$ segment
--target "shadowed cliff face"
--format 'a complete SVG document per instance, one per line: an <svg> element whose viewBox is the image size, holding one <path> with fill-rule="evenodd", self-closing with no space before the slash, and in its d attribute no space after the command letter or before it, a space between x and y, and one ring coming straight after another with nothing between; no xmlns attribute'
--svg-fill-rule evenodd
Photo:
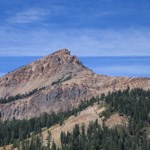
<svg viewBox="0 0 150 150"><path fill-rule="evenodd" d="M49 113L52 111L56 111L69 109L78 105L81 101L103 93L107 93L109 91L126 89L129 85L132 88L137 87L141 87L145 89L150 89L150 80L146 78L133 78L115 77L111 77L100 75L95 74L89 69L82 65L78 60L76 56L71 56L69 51L65 48L32 63L28 65L14 71L6 75L0 79L0 97L7 97L12 95L21 94L27 93L35 89L45 87L44 89L40 90L28 97L4 104L0 104L0 112L1 120L10 120L14 118L19 119L27 118L31 118L39 115L45 112Z"/></svg>

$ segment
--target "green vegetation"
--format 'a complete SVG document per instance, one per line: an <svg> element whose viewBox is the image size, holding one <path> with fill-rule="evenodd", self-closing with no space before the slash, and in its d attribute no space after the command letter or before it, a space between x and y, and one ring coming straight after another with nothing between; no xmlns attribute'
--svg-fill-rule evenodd
<svg viewBox="0 0 150 150"><path fill-rule="evenodd" d="M42 134L37 135L39 136L33 135L30 140L28 139L25 140L20 142L20 143L17 144L13 146L13 148L17 148L23 150L56 150L56 145L54 141L52 141L51 137L51 133L49 132L48 131L47 142L44 146L43 143L43 138Z"/></svg>
<svg viewBox="0 0 150 150"><path fill-rule="evenodd" d="M64 78L63 76L62 78L57 80L57 81L52 82L51 86L56 85L54 84L59 84L66 81L70 80L72 78L71 75L68 76Z"/></svg>
<svg viewBox="0 0 150 150"><path fill-rule="evenodd" d="M75 126L72 133L69 132L66 134L62 132L61 135L62 150L149 150L150 148L150 144L148 140L147 142L146 135L145 136L144 132L138 132L137 134L131 135L128 129L122 126L119 126L112 129L109 129L109 128L105 126L101 127L98 123L98 121L94 121L96 122L90 122L90 123L87 129L87 134L85 134L85 128L81 127L83 129L81 130L79 126L80 125L75 125Z"/></svg>
<svg viewBox="0 0 150 150"><path fill-rule="evenodd" d="M38 117L27 120L16 120L0 122L0 146L2 146L7 145L11 143L15 143L21 140L21 141L27 138L31 137L31 133L32 131L35 135L36 134L40 133L42 128L46 127L48 128L58 123L61 124L64 120L73 115L75 115L79 112L83 110L89 106L93 105L97 100L98 102L98 98L93 98L88 101L85 101L81 103L78 107L71 110L62 111L56 114L57 113L53 112L50 114L45 113Z"/></svg>
<svg viewBox="0 0 150 150"><path fill-rule="evenodd" d="M108 111L112 113L117 111L121 115L125 114L123 115L129 116L130 120L132 120L136 124L140 124L141 127L149 126L150 120L150 91L144 91L144 90L139 88L131 90L128 88L127 90L114 92L112 93L108 93L107 97L106 95L105 98L105 102L110 105L109 106L107 110Z"/></svg>
<svg viewBox="0 0 150 150"><path fill-rule="evenodd" d="M42 144L42 138L40 133L39 136L33 136L42 131L40 130L44 127L48 128L57 123L63 124L61 123L70 116L75 115L79 112L88 107L93 105L96 102L102 101L106 102L108 106L106 111L103 115L109 117L113 113L118 111L121 116L125 115L128 116L128 126L117 126L111 129L105 126L105 120L102 126L99 125L97 120L94 122L90 122L86 132L84 123L82 126L76 125L75 126L72 132L68 132L66 133L62 132L60 137L61 141L61 149L64 150L150 150L150 142L147 136L147 131L150 127L150 90L146 91L141 89L136 89L130 90L129 88L126 90L109 93L105 96L103 93L100 98L92 98L91 100L82 102L78 107L71 110L62 111L57 114L53 113L49 115L48 114L44 114L39 117L28 120L17 120L1 122L0 125L0 146L6 145L10 143L14 143L14 147L18 147L22 149L24 147L31 150L35 149L44 150L56 149L56 145L54 141L51 140L51 136L50 132L49 135L46 146ZM31 143L29 140L23 140L27 138L32 137Z"/></svg>
<svg viewBox="0 0 150 150"><path fill-rule="evenodd" d="M43 87L39 89L35 89L29 92L29 93L24 94L20 95L22 94L18 94L15 96L11 96L7 98L0 98L0 104L4 104L15 101L21 99L26 98L33 95L34 94L40 91L45 89L47 87Z"/></svg>
<svg viewBox="0 0 150 150"><path fill-rule="evenodd" d="M68 132L67 134L63 133L61 135L62 149L69 150L100 150L98 149L107 150L149 150L150 148L150 142L148 138L147 137L147 129L150 128L150 91L145 91L141 89L135 89L131 90L128 88L127 90L123 91L114 92L110 93L106 96L102 96L101 98L106 102L108 106L106 112L103 113L107 118L113 113L118 111L121 116L124 115L128 116L129 121L127 127L123 126L116 126L115 128L111 129L105 126L105 122L103 122L103 126L98 125L97 121L93 123L93 122L90 123L87 130L87 135L85 135L85 131L80 130L78 125L75 126L72 133Z"/></svg>

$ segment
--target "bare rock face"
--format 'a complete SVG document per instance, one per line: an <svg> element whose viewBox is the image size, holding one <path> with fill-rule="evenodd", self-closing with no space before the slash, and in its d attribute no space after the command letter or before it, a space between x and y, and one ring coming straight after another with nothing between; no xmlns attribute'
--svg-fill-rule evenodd
<svg viewBox="0 0 150 150"><path fill-rule="evenodd" d="M4 120L10 120L14 118L19 119L27 118L31 118L39 115L45 112L50 113L53 111L57 112L60 110L66 110L73 107L77 106L78 103L79 105L80 100L85 98L86 99L91 96L91 92L87 89L84 87L79 87L79 86L75 84L70 87L71 86L66 86L62 87L56 86L54 88L43 91L44 92L37 93L31 97L27 99L20 100L15 102L13 102L3 105L1 105L1 119Z"/></svg>
<svg viewBox="0 0 150 150"><path fill-rule="evenodd" d="M56 81L68 75L74 76L76 73L81 71L86 68L79 62L75 56L71 56L69 51L66 49L62 49L42 59L36 61L31 64L30 64L8 74L1 78L0 79L0 97L7 97L11 95L21 94L26 93L33 90L33 89L40 88L44 86L50 86L53 81Z"/></svg>
<svg viewBox="0 0 150 150"><path fill-rule="evenodd" d="M126 89L129 85L131 89L132 88L140 87L146 89L150 89L150 79L146 78L136 78L114 77L109 77L107 76L94 74L91 70L87 68L79 62L76 56L71 56L70 51L66 49L62 49L51 54L28 65L14 71L6 75L0 79L0 97L6 97L18 94L22 94L27 93L35 89L46 87L39 91L28 97L4 104L0 104L0 114L1 120L22 119L26 118L27 119L37 116L45 112L50 113L53 111L57 112L60 110L64 110L69 109L78 105L81 101L86 100L94 96L99 95L102 93L106 93L109 91L113 91Z"/></svg>

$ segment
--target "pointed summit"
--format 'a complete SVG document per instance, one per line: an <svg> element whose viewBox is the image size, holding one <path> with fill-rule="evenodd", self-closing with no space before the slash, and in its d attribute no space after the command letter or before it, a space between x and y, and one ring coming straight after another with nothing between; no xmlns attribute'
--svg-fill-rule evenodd
<svg viewBox="0 0 150 150"><path fill-rule="evenodd" d="M51 54L61 54L59 55L63 54L67 54L70 55L71 54L70 50L66 48L63 48L59 50L54 52L54 53Z"/></svg>
<svg viewBox="0 0 150 150"><path fill-rule="evenodd" d="M73 76L81 71L85 70L89 70L87 68L83 66L81 62L78 60L76 56L71 55L69 50L67 49L61 49L47 56L32 63L22 67L0 78L0 97L7 97L13 95L28 93L28 92L38 88L40 88L44 86L50 86L53 82L58 80L67 76Z"/></svg>

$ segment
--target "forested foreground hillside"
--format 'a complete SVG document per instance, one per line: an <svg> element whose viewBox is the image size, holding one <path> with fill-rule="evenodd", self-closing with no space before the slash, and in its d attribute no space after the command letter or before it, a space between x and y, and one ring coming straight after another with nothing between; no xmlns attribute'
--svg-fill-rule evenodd
<svg viewBox="0 0 150 150"><path fill-rule="evenodd" d="M96 97L91 99L92 100L82 102L78 107L71 110L63 111L57 114L53 113L50 115L44 114L39 117L28 120L17 120L1 122L0 125L0 145L4 147L6 145L12 143L13 145L12 149L17 148L23 150L47 150L51 149L53 150L57 149L68 150L100 150L98 149L107 150L150 150L150 137L149 133L150 129L150 91L145 91L141 89L132 89L128 88L127 90L114 92L110 93L107 95L102 94L100 98ZM43 137L41 133L43 127L49 128L58 123L61 125L67 118L73 115L77 116L76 115L87 107L91 106L96 103L97 105L102 102L105 102L106 110L99 117L103 118L103 123L100 125L97 120L89 123L87 128L84 124L80 125L76 124L72 131L65 132L61 132L60 137L61 145L57 145L53 139L50 132L48 132L47 141L43 141ZM120 116L126 116L128 119L128 123L125 125L120 125L113 128L108 127L106 124L107 119L117 112L118 112Z"/></svg>

